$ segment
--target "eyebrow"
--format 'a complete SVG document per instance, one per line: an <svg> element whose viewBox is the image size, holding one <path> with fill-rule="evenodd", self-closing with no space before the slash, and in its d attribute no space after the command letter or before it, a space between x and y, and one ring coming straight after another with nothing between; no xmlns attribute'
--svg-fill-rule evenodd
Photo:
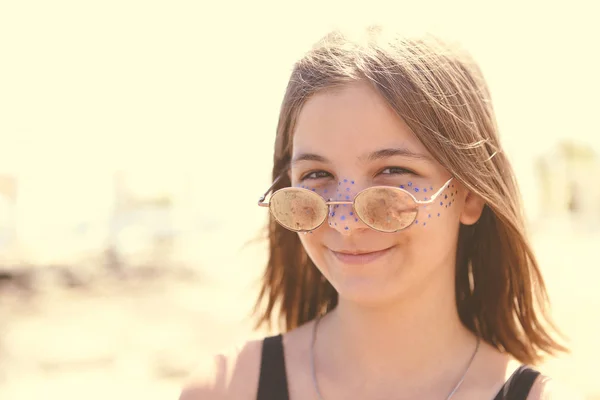
<svg viewBox="0 0 600 400"><path fill-rule="evenodd" d="M303 161L315 161L323 163L330 163L330 161L326 158L322 156L316 154L310 153L302 153L293 158L291 164L294 165Z"/></svg>
<svg viewBox="0 0 600 400"><path fill-rule="evenodd" d="M426 160L430 161L431 159L428 155L417 153L409 149L405 148L386 148L371 153L365 158L370 162L376 161L396 156L398 156L415 159Z"/></svg>
<svg viewBox="0 0 600 400"><path fill-rule="evenodd" d="M427 155L414 152L406 148L387 148L372 152L365 156L360 157L360 160L372 162L392 157L397 156L421 160L431 161L431 157ZM328 159L320 155L312 153L302 153L293 158L292 165L294 165L303 161L314 161L324 163L331 163Z"/></svg>

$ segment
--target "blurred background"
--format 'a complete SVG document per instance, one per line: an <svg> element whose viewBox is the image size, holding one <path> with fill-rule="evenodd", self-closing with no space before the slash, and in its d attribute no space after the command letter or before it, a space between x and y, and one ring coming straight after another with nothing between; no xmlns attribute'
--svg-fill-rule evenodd
<svg viewBox="0 0 600 400"><path fill-rule="evenodd" d="M600 355L598 317L600 299L597 251L600 242L600 132L597 122L600 86L598 7L594 1L526 2L434 1L421 5L406 1L381 2L187 1L22 1L0 1L0 398L17 400L39 398L86 399L175 399L183 380L200 358L265 331L254 331L249 318L266 255L266 242L252 240L260 236L268 215L255 202L269 185L273 142L280 103L293 61L330 28L358 21L393 22L403 27L425 29L461 41L479 62L490 85L505 148L517 170L533 242L549 287L555 320L571 340L572 353L547 362L542 369L583 391L591 399L600 399L600 385L593 375Z"/></svg>

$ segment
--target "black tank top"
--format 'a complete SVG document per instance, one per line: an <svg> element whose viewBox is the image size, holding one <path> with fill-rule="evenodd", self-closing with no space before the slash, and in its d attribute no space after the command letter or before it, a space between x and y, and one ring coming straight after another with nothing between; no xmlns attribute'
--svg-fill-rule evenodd
<svg viewBox="0 0 600 400"><path fill-rule="evenodd" d="M289 400L287 380L282 339L282 335L278 335L265 338L263 343L260 374L258 390L257 400ZM526 400L527 397L536 379L541 373L527 366L523 365L517 369L505 383L493 400Z"/></svg>

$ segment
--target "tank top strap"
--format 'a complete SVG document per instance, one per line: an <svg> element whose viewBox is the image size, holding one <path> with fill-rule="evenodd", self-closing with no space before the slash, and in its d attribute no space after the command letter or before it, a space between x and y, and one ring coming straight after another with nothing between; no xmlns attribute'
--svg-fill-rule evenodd
<svg viewBox="0 0 600 400"><path fill-rule="evenodd" d="M269 337L263 340L257 400L289 400L288 388L283 345L283 338L281 334Z"/></svg>
<svg viewBox="0 0 600 400"><path fill-rule="evenodd" d="M529 393L535 381L540 374L540 372L526 365L521 365L509 378L504 384L493 400L526 400Z"/></svg>

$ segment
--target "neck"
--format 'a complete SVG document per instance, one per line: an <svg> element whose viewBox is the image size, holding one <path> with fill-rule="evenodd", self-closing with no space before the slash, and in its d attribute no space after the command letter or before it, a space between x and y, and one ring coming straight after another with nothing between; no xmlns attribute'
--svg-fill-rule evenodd
<svg viewBox="0 0 600 400"><path fill-rule="evenodd" d="M323 351L331 361L331 368L352 368L353 372L365 377L382 378L387 375L402 376L408 379L416 379L438 373L442 375L464 363L465 355L474 350L475 342L473 335L460 321L456 306L454 285L448 285L448 276L439 276L421 287L413 289L410 294L403 294L405 299L397 300L392 304L377 306L365 306L340 298L337 308L326 316L318 327L317 351Z"/></svg>

